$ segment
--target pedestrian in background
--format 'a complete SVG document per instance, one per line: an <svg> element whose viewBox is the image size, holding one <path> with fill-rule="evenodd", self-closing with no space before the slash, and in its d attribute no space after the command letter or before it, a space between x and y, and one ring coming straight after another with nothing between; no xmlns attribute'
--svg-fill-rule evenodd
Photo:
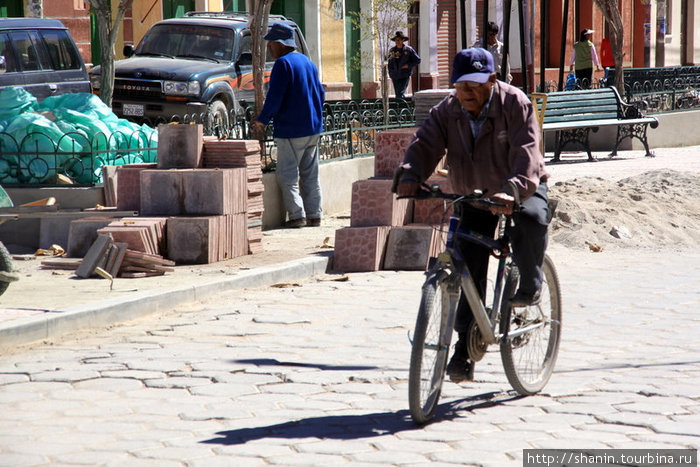
<svg viewBox="0 0 700 467"><path fill-rule="evenodd" d="M281 23L273 23L264 39L268 41L267 48L276 60L270 75L269 87L263 108L254 124L261 130L272 120L274 124L273 134L277 148L276 175L289 221L284 224L288 227L320 226L322 214L322 202L319 175L319 145L320 134L323 130L323 106L325 91L320 81L317 68L309 58L296 50L293 28Z"/></svg>
<svg viewBox="0 0 700 467"><path fill-rule="evenodd" d="M494 65L498 78L501 79L501 72L503 60L503 43L498 40L499 26L494 22L489 22L487 26L487 45L485 48L482 41L477 41L472 47L481 47L487 49L492 55L494 59ZM513 80L510 71L509 56L506 60L506 71L505 82L509 83Z"/></svg>
<svg viewBox="0 0 700 467"><path fill-rule="evenodd" d="M614 57L612 51L609 37L603 37L601 44L601 64L604 69L604 75L603 79L606 86L615 86L615 74L616 74Z"/></svg>
<svg viewBox="0 0 700 467"><path fill-rule="evenodd" d="M414 49L406 43L408 41L408 37L404 35L402 31L397 31L391 40L395 42L395 46L390 49L388 63L388 72L392 81L396 98L405 98L405 93L412 71L421 61L421 59Z"/></svg>
<svg viewBox="0 0 700 467"><path fill-rule="evenodd" d="M580 34L579 41L574 43L572 55L570 63L570 71L575 70L577 80L581 89L589 89L593 76L593 65L595 64L597 71L601 71L598 56L594 45L591 40L594 30L588 29L583 29Z"/></svg>

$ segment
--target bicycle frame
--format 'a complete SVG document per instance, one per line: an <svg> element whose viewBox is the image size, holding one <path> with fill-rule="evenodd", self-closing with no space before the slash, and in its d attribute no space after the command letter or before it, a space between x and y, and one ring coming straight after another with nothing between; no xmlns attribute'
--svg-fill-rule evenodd
<svg viewBox="0 0 700 467"><path fill-rule="evenodd" d="M452 274L459 277L459 284L470 306L484 341L489 344L494 344L498 342L502 335L496 331L498 324L497 318L502 302L503 287L510 258L510 254L502 241L501 236L497 239L489 238L475 232L470 232L459 228L460 215L452 214L450 218L445 251L438 255L438 261L446 265L453 265L450 269ZM460 238L496 251L500 252L494 289L493 305L489 308L484 306L471 274L462 255L456 247L456 238ZM499 233L503 228L503 223L508 221L509 217L500 216L499 225ZM453 298L456 302L449 305L456 308L458 293Z"/></svg>
<svg viewBox="0 0 700 467"><path fill-rule="evenodd" d="M445 251L438 256L438 260L445 265L452 264L452 273L459 275L460 286L469 304L484 342L488 344L494 344L504 339L513 338L542 326L542 323L520 328L505 335L497 331L499 323L498 318L502 303L506 275L511 259L507 238L504 234L505 223L510 222L510 216L499 215L499 238L493 239L480 234L459 229L460 216L456 214L451 214ZM486 307L482 301L471 274L462 255L456 247L455 238L460 238L499 252L492 307ZM458 303L451 303L450 306L456 307ZM458 296L453 299L458 300Z"/></svg>

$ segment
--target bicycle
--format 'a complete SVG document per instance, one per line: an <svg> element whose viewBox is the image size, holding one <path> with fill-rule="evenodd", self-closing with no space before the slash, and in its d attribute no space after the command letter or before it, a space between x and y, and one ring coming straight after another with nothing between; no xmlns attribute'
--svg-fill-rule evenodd
<svg viewBox="0 0 700 467"><path fill-rule="evenodd" d="M512 307L508 300L518 288L519 274L511 256L509 241L505 231L506 223L512 221L510 216L500 215L497 239L489 238L459 229L460 214L451 214L445 251L432 258L427 270L413 336L409 375L409 406L413 421L423 425L432 419L440 396L445 373L460 290L464 293L475 318L468 332L469 355L472 360L479 361L486 353L489 345L498 343L506 376L513 389L520 395L532 395L542 390L550 378L556 361L560 339L562 313L559 281L553 261L545 255L543 267L544 277L540 302L527 307ZM485 307L463 258L456 247L455 238L461 238L489 248L498 261L493 289L493 304L489 307ZM486 207L497 204L481 197L481 192L466 196L443 193L437 186L422 185L427 188L412 198L441 198L451 201L454 213L461 212L460 204Z"/></svg>

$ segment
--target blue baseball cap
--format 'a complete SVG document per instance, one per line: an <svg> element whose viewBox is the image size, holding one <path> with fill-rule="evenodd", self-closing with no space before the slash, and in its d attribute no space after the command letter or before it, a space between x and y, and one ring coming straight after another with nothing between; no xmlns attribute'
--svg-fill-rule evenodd
<svg viewBox="0 0 700 467"><path fill-rule="evenodd" d="M276 22L272 24L268 32L263 39L272 42L279 42L288 47L295 48L297 47L294 37L294 29L286 24Z"/></svg>
<svg viewBox="0 0 700 467"><path fill-rule="evenodd" d="M492 54L487 50L480 48L469 48L461 51L454 57L452 74L451 79L452 83L467 81L472 81L480 83L486 83L495 71Z"/></svg>

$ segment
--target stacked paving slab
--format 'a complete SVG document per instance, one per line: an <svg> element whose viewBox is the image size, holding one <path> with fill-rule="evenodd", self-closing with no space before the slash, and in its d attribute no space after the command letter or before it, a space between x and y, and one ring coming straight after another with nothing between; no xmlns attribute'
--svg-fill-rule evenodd
<svg viewBox="0 0 700 467"><path fill-rule="evenodd" d="M126 243L129 249L149 255L162 255L177 264L207 264L262 251L263 188L259 145L257 141L241 140L232 141L204 138L201 125L172 124L159 126L158 164L119 165L112 175L113 199L119 209L139 211L139 217L116 220L97 217L70 223L69 256L82 256L99 235L110 235L115 242Z"/></svg>
<svg viewBox="0 0 700 467"><path fill-rule="evenodd" d="M443 220L449 218L449 212L445 213L444 203L440 200L421 200L399 199L391 192L393 172L401 164L406 149L414 136L416 128L402 128L378 133L375 142L375 169L373 178L353 182L350 227L336 230L333 269L340 272L365 272L381 270L425 270L430 257L436 255L444 246L445 235L440 227ZM446 176L438 174L441 164L426 183L440 185L444 191L450 191Z"/></svg>

